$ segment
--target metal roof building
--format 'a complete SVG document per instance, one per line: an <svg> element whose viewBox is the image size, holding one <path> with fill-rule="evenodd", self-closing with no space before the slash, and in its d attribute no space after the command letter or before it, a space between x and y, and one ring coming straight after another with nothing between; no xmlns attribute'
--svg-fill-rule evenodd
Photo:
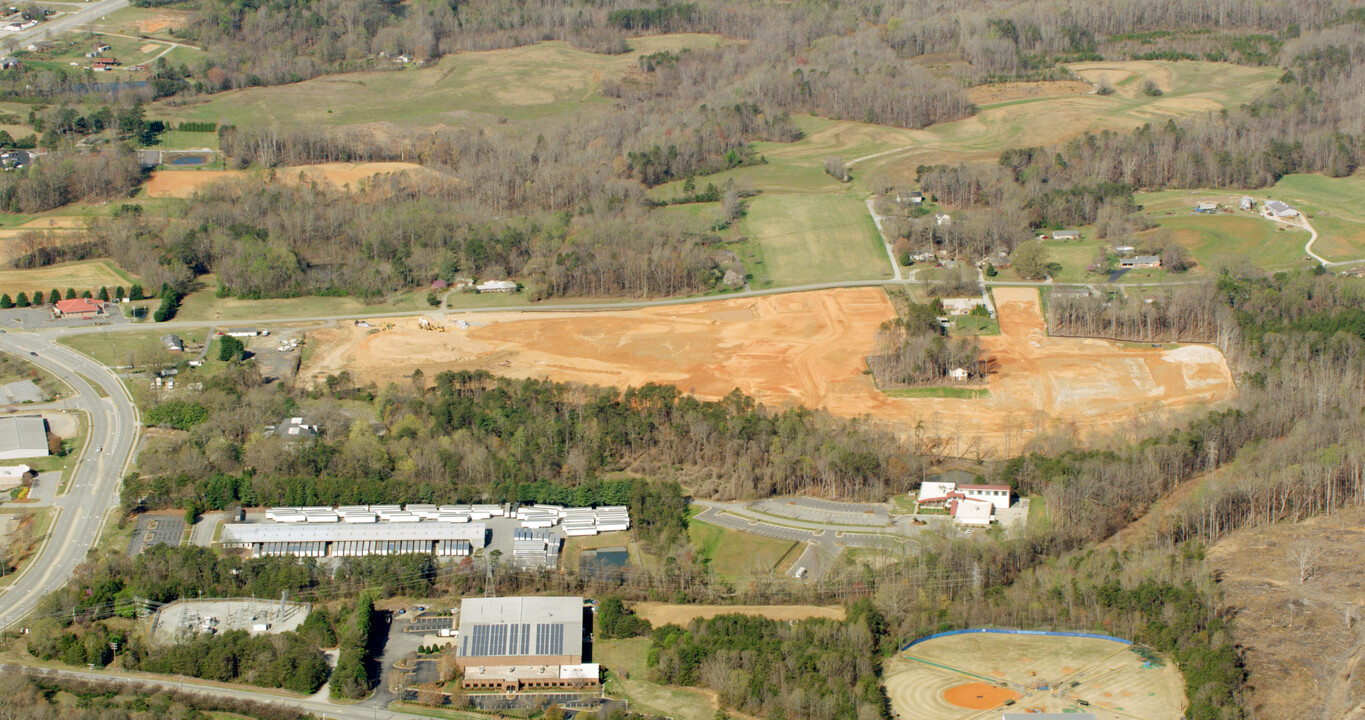
<svg viewBox="0 0 1365 720"><path fill-rule="evenodd" d="M460 667L479 666L509 666L574 665L582 662L584 605L582 597L512 597L464 599L461 606L457 663Z"/></svg>
<svg viewBox="0 0 1365 720"><path fill-rule="evenodd" d="M411 553L457 556L469 555L472 549L484 547L487 530L483 523L458 524L433 522L309 523L250 523L224 525L221 541L225 547L251 547L254 556L289 555L309 557L407 554Z"/></svg>
<svg viewBox="0 0 1365 720"><path fill-rule="evenodd" d="M45 421L40 415L0 418L0 459L11 459L49 456L47 437L47 430Z"/></svg>

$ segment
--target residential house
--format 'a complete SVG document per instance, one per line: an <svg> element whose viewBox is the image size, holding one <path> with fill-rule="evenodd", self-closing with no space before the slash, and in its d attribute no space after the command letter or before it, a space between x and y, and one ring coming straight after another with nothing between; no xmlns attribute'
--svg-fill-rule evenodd
<svg viewBox="0 0 1365 720"><path fill-rule="evenodd" d="M950 315L966 315L971 313L976 307L985 305L985 299L978 297L970 298L945 298L940 301L943 306L945 311Z"/></svg>
<svg viewBox="0 0 1365 720"><path fill-rule="evenodd" d="M1200 203L1196 205L1195 212L1203 214L1216 213L1218 209L1218 204L1209 202L1210 203Z"/></svg>
<svg viewBox="0 0 1365 720"><path fill-rule="evenodd" d="M1081 236L1080 232L1076 230L1059 230L1052 234L1053 239L1060 240L1080 240Z"/></svg>
<svg viewBox="0 0 1365 720"><path fill-rule="evenodd" d="M495 280L493 281L487 281L476 286L476 290L480 293L491 292L515 292L517 289L517 283L506 280Z"/></svg>
<svg viewBox="0 0 1365 720"><path fill-rule="evenodd" d="M922 191L916 190L901 190L897 192L895 199L898 204L912 204L917 205L922 203L924 199Z"/></svg>
<svg viewBox="0 0 1365 720"><path fill-rule="evenodd" d="M1121 258L1119 262L1120 268L1125 269L1138 269L1161 268L1161 261L1159 255L1143 255L1139 256Z"/></svg>
<svg viewBox="0 0 1365 720"><path fill-rule="evenodd" d="M92 60L92 69L96 71L110 71L120 64L116 58L99 57Z"/></svg>
<svg viewBox="0 0 1365 720"><path fill-rule="evenodd" d="M959 367L952 369L949 373L949 378L956 382L966 382L969 378L969 373L966 369Z"/></svg>

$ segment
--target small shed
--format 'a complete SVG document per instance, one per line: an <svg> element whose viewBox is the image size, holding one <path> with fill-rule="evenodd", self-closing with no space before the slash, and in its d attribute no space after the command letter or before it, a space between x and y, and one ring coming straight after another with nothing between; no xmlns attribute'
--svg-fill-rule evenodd
<svg viewBox="0 0 1365 720"><path fill-rule="evenodd" d="M969 378L969 374L967 370L960 367L952 369L949 373L949 378L954 381L959 382L966 382Z"/></svg>
<svg viewBox="0 0 1365 720"><path fill-rule="evenodd" d="M1241 198L1239 206L1241 210L1252 210L1254 206L1254 201L1250 196L1245 196Z"/></svg>
<svg viewBox="0 0 1365 720"><path fill-rule="evenodd" d="M1209 203L1200 203L1196 205L1195 212L1205 214L1212 213L1216 213L1218 209L1217 203L1207 202Z"/></svg>

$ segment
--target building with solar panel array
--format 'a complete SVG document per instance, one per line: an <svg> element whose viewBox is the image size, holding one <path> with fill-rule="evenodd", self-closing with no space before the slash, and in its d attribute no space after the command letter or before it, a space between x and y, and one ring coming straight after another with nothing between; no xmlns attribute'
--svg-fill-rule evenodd
<svg viewBox="0 0 1365 720"><path fill-rule="evenodd" d="M585 607L582 597L512 597L467 599L462 601L457 645L457 664L462 670L464 688L504 691L545 688L592 690L599 686L599 669L596 663L583 663L585 644Z"/></svg>

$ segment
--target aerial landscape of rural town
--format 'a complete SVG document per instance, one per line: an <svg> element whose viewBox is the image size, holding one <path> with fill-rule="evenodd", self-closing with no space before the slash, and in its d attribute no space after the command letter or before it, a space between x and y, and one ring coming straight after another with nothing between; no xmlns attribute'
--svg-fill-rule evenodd
<svg viewBox="0 0 1365 720"><path fill-rule="evenodd" d="M555 0L30 0L0 9L0 719L449 720L1365 720L1365 118L1365 8L1353 0L971 0L955 3Z"/></svg>

